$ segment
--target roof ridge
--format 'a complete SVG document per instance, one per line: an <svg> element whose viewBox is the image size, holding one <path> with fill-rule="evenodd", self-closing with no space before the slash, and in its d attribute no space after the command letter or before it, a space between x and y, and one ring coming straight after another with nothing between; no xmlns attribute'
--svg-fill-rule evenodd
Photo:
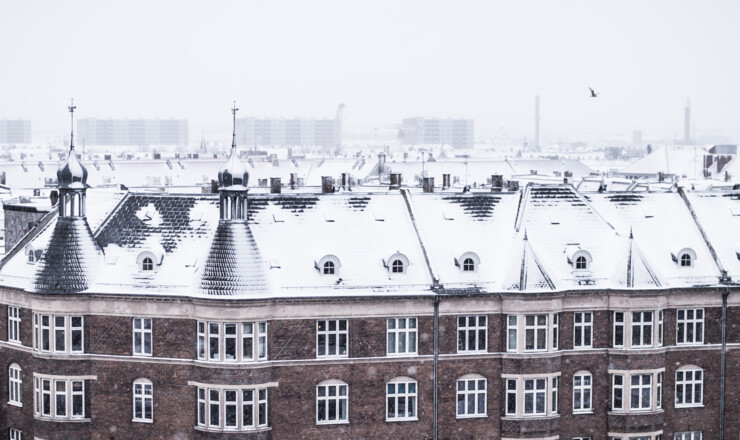
<svg viewBox="0 0 740 440"><path fill-rule="evenodd" d="M58 214L59 210L54 207L59 205L54 205L50 211L42 217L34 227L22 237L0 261L0 269L2 269L6 263L15 256L18 252L39 235L48 227L54 216Z"/></svg>

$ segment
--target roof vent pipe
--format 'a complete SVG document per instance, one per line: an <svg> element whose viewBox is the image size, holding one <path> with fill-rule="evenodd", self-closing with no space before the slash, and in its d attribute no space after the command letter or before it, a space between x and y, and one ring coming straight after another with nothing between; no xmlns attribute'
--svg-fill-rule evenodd
<svg viewBox="0 0 740 440"><path fill-rule="evenodd" d="M428 193L433 193L434 191L434 177L424 177L423 180L423 192Z"/></svg>
<svg viewBox="0 0 740 440"><path fill-rule="evenodd" d="M495 174L491 176L492 188L492 192L501 192L503 188L503 176L501 175Z"/></svg>
<svg viewBox="0 0 740 440"><path fill-rule="evenodd" d="M443 174L442 176L443 178L442 187L443 191L445 189L449 189L450 187L450 174Z"/></svg>
<svg viewBox="0 0 740 440"><path fill-rule="evenodd" d="M390 176L390 184L389 189L400 189L402 179L400 173L391 173Z"/></svg>
<svg viewBox="0 0 740 440"><path fill-rule="evenodd" d="M277 177L272 177L274 178L270 178L270 192L274 194L280 194L281 192L281 178Z"/></svg>
<svg viewBox="0 0 740 440"><path fill-rule="evenodd" d="M322 182L322 193L332 193L333 191L333 178L330 176L322 176L321 180Z"/></svg>

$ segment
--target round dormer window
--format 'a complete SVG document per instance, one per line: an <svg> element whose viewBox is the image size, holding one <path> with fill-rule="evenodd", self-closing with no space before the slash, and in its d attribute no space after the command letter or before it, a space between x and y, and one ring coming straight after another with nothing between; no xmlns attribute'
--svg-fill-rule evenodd
<svg viewBox="0 0 740 440"><path fill-rule="evenodd" d="M400 253L395 253L388 258L387 262L383 262L391 275L399 275L407 273L409 262L408 258L404 255Z"/></svg>
<svg viewBox="0 0 740 440"><path fill-rule="evenodd" d="M315 267L321 275L338 275L341 264L339 259L334 255L327 255L315 262Z"/></svg>
<svg viewBox="0 0 740 440"><path fill-rule="evenodd" d="M465 252L457 258L455 258L455 265L459 267L462 272L471 273L477 271L480 264L480 258L473 252Z"/></svg>

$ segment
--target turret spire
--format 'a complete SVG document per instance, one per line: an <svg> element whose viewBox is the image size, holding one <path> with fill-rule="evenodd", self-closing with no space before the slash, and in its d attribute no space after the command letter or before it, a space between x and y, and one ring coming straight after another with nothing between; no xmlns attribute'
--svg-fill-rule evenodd
<svg viewBox="0 0 740 440"><path fill-rule="evenodd" d="M233 120L233 124L232 143L232 149L236 149L235 130L235 121L236 113L239 109L236 106L235 100L232 108Z"/></svg>
<svg viewBox="0 0 740 440"><path fill-rule="evenodd" d="M74 140L73 142L74 136L74 109L75 111L76 107L74 104L73 99L71 99L71 103L68 107L68 109L70 113L71 121L71 131L70 146L70 150L74 150Z"/></svg>

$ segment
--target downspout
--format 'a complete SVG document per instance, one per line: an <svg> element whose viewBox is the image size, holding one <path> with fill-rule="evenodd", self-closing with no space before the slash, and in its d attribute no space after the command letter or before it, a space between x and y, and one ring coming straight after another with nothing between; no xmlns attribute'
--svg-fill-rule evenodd
<svg viewBox="0 0 740 440"><path fill-rule="evenodd" d="M434 368L433 401L433 440L437 440L438 432L438 377L439 355L439 309L440 297L437 291L434 300L434 357L433 364Z"/></svg>
<svg viewBox="0 0 740 440"><path fill-rule="evenodd" d="M721 356L720 389L720 415L719 440L724 440L725 396L726 364L726 328L727 300L730 293L730 287L726 286L724 291L722 294L722 306L721 329Z"/></svg>

